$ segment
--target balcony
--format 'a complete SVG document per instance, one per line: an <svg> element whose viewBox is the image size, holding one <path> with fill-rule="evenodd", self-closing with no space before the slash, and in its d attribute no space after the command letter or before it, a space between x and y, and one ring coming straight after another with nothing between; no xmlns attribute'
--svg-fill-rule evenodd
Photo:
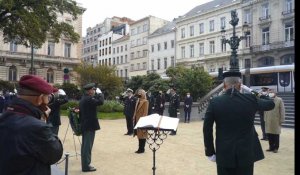
<svg viewBox="0 0 300 175"><path fill-rule="evenodd" d="M254 52L262 52L266 51L273 50L283 49L289 47L294 47L294 41L283 41L281 42L277 42L271 43L267 45L258 45L252 46L253 53Z"/></svg>
<svg viewBox="0 0 300 175"><path fill-rule="evenodd" d="M271 16L270 15L266 15L259 18L260 23L258 24L262 25L266 24L271 23Z"/></svg>
<svg viewBox="0 0 300 175"><path fill-rule="evenodd" d="M286 41L284 44L285 47L294 47L294 41Z"/></svg>
<svg viewBox="0 0 300 175"><path fill-rule="evenodd" d="M283 11L282 14L282 20L285 20L290 19L294 17L294 9L288 9L290 10Z"/></svg>

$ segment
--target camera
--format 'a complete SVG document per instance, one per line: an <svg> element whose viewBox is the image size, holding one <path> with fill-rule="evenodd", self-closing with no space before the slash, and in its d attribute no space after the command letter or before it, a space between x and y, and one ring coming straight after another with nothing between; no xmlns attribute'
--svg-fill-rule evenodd
<svg viewBox="0 0 300 175"><path fill-rule="evenodd" d="M48 104L50 105L57 101L58 100L64 100L66 98L66 94L64 90L63 89L59 89L57 93L53 93L49 95L49 102Z"/></svg>

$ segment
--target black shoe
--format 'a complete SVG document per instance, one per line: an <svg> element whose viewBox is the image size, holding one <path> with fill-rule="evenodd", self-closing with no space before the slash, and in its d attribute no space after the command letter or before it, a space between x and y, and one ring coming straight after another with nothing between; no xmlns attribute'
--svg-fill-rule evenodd
<svg viewBox="0 0 300 175"><path fill-rule="evenodd" d="M176 135L176 133L171 133L168 135Z"/></svg>
<svg viewBox="0 0 300 175"><path fill-rule="evenodd" d="M134 133L126 133L123 135L132 135Z"/></svg>
<svg viewBox="0 0 300 175"><path fill-rule="evenodd" d="M144 150L139 150L135 151L135 153L140 154L140 153L144 153L146 151Z"/></svg>
<svg viewBox="0 0 300 175"><path fill-rule="evenodd" d="M83 169L82 172L89 172L96 171L96 168L92 167L87 168L89 169Z"/></svg>
<svg viewBox="0 0 300 175"><path fill-rule="evenodd" d="M278 150L276 149L273 150L274 153L278 153Z"/></svg>
<svg viewBox="0 0 300 175"><path fill-rule="evenodd" d="M267 138L262 138L259 140L267 140Z"/></svg>
<svg viewBox="0 0 300 175"><path fill-rule="evenodd" d="M265 151L271 152L275 150L272 149L268 149Z"/></svg>

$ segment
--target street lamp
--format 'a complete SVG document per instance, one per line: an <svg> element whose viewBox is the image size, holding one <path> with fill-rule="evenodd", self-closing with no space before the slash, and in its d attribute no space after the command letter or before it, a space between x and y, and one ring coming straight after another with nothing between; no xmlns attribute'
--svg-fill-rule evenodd
<svg viewBox="0 0 300 175"><path fill-rule="evenodd" d="M233 36L229 38L231 39L226 39L225 36L226 31L223 26L221 31L222 39L222 43L224 44L228 43L230 46L232 50L230 60L230 71L237 72L239 71L239 66L237 56L237 51L239 44L240 41L246 38L246 36L250 33L249 28L249 26L246 21L242 27L243 33L244 31L244 36L239 36L241 37L236 36L236 26L238 25L239 19L237 16L236 10L232 10L231 13L231 21L229 22L233 27Z"/></svg>

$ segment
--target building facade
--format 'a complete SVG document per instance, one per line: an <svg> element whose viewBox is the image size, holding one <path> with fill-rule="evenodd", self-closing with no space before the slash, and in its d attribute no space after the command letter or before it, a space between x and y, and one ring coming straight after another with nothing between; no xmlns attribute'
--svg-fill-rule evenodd
<svg viewBox="0 0 300 175"><path fill-rule="evenodd" d="M151 34L150 34L148 38L149 42L149 64L147 68L149 73L150 72L157 73L162 77L166 77L166 69L170 67L175 67L176 62L175 61L175 29L175 21L173 21L168 23L162 27L158 29Z"/></svg>
<svg viewBox="0 0 300 175"><path fill-rule="evenodd" d="M149 44L148 39L149 35L159 28L165 25L168 21L153 16L150 16L143 18L130 25L130 31L131 29L130 36L130 68L129 75L130 77L140 75L146 75L148 70L149 60Z"/></svg>
<svg viewBox="0 0 300 175"><path fill-rule="evenodd" d="M81 55L82 46L81 41L77 43L71 43L69 40L62 37L59 43L55 43L54 41L49 38L43 45L41 48L33 50L33 73L42 77L46 79L49 83L54 84L61 84L64 82L76 83L77 81L76 77L77 77L76 73L73 71L75 67L79 65L81 61L80 59ZM1 30L0 32L0 79L6 81L17 82L24 75L30 73L31 61L31 48L27 48L21 45L17 45L13 42L8 43L4 43L3 40ZM73 25L75 31L81 36L82 26L82 16L79 16L77 20L73 21L71 15L65 14L62 16L58 16L58 20L67 22Z"/></svg>

